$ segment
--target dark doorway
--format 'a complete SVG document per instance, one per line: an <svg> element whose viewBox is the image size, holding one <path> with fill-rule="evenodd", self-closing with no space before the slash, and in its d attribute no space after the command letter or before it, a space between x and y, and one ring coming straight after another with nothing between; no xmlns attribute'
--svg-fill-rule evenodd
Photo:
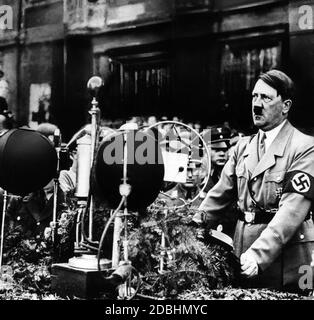
<svg viewBox="0 0 314 320"><path fill-rule="evenodd" d="M105 60L103 56L96 57L96 64L102 61L108 61L109 76L106 76L105 87L104 91L100 97L100 107L103 109L102 114L107 118L115 119L118 118L126 119L132 116L148 116L153 115L160 117L171 110L171 99L172 67L170 58L168 53L164 51L148 51L141 52L118 54L107 53ZM103 69L101 65L97 69Z"/></svg>

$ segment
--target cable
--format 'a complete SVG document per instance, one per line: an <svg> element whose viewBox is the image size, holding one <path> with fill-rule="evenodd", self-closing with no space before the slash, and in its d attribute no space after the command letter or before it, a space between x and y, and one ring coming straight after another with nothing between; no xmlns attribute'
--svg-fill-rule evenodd
<svg viewBox="0 0 314 320"><path fill-rule="evenodd" d="M97 256L97 262L98 270L101 274L103 276L100 264L100 255L101 251L104 241L106 234L110 225L117 215L123 204L125 200L125 196L123 196L118 206L107 222L103 232L100 240L99 245Z"/></svg>
<svg viewBox="0 0 314 320"><path fill-rule="evenodd" d="M138 293L141 283L141 281L140 276L138 271L135 267L131 266L131 269L136 272L134 273L136 274L138 279L136 288L134 293L129 297L127 297L127 300L132 300Z"/></svg>
<svg viewBox="0 0 314 320"><path fill-rule="evenodd" d="M97 251L98 249L99 248L90 245L83 242L81 242L80 245L88 249L89 249Z"/></svg>
<svg viewBox="0 0 314 320"><path fill-rule="evenodd" d="M107 222L101 237L99 244L98 252L97 257L97 264L98 270L103 278L104 279L106 280L108 278L103 275L100 263L100 257L101 251L107 232L110 225L114 220L119 212L126 199L126 196L122 196L121 200L118 207L115 210ZM141 283L139 274L138 270L131 265L130 266L131 270L136 274L138 279L137 284L135 291L131 296L126 299L130 300L134 298L137 294Z"/></svg>

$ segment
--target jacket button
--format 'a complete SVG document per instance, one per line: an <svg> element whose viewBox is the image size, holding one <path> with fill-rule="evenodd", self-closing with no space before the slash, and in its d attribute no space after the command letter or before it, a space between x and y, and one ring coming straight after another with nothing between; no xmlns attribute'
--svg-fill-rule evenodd
<svg viewBox="0 0 314 320"><path fill-rule="evenodd" d="M302 241L305 237L303 234L300 234L300 238Z"/></svg>
<svg viewBox="0 0 314 320"><path fill-rule="evenodd" d="M257 181L257 177L256 176L253 180L255 183Z"/></svg>

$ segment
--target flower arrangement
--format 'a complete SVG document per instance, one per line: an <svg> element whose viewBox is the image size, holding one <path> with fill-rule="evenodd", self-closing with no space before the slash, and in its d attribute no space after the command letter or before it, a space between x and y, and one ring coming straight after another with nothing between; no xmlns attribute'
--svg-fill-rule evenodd
<svg viewBox="0 0 314 320"><path fill-rule="evenodd" d="M136 227L130 227L128 245L128 254L133 266L137 269L141 276L142 282L139 292L145 296L152 296L156 298L176 298L179 294L183 294L186 290L192 290L198 288L204 288L208 290L223 288L235 284L240 271L240 266L238 261L231 251L222 245L209 241L200 237L199 231L192 223L192 217L194 212L187 208L174 210L168 210L160 203L156 203L148 209L148 215L144 217Z"/></svg>

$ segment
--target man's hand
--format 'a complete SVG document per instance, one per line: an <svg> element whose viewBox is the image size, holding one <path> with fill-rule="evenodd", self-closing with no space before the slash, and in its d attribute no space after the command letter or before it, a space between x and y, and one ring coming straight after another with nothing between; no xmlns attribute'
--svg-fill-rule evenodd
<svg viewBox="0 0 314 320"><path fill-rule="evenodd" d="M256 276L258 273L258 265L252 254L251 254L249 250L246 251L246 252L242 254L240 258L241 268L242 271L241 274L248 278L250 278Z"/></svg>
<svg viewBox="0 0 314 320"><path fill-rule="evenodd" d="M74 172L70 170L62 170L61 172L60 170L59 180L59 184L62 191L66 193L74 190L75 188L75 181L76 177Z"/></svg>

